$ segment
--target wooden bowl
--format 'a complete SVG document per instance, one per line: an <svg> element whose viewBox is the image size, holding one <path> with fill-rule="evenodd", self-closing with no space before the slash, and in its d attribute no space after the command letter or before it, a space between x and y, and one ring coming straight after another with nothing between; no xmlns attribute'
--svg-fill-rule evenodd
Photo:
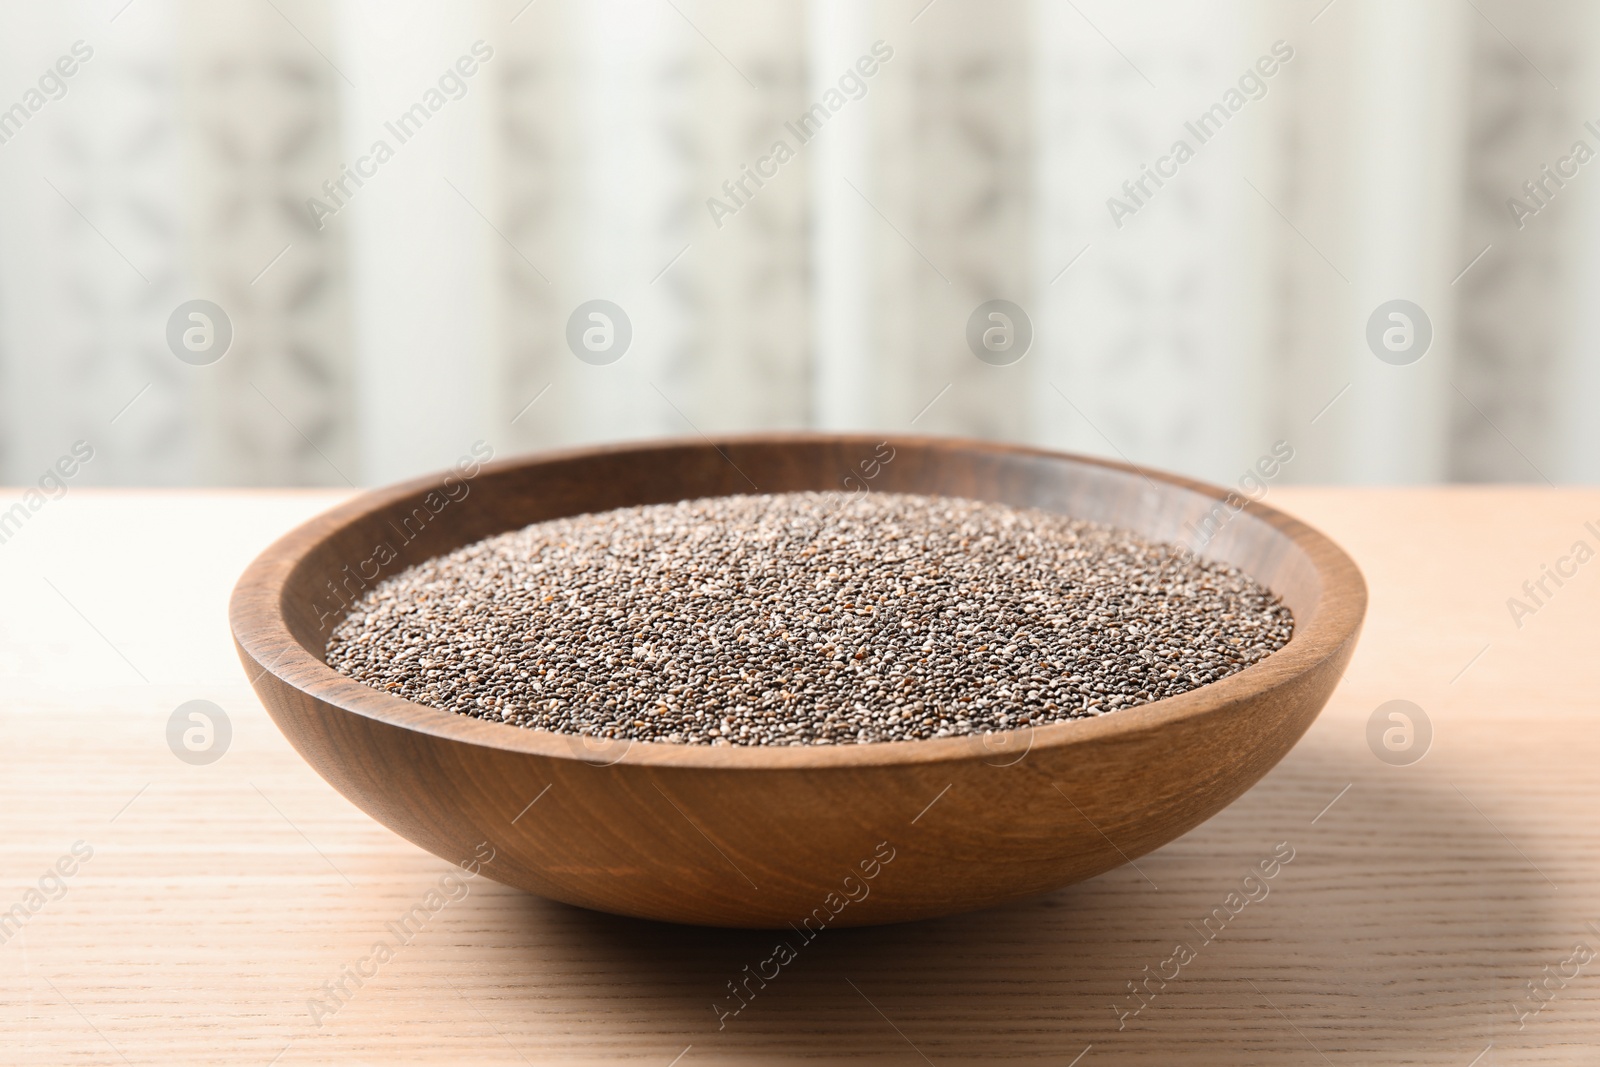
<svg viewBox="0 0 1600 1067"><path fill-rule="evenodd" d="M1240 796L1286 754L1324 706L1352 652L1366 607L1365 583L1353 561L1324 535L1271 508L1249 502L1234 514L1225 489L1094 459L969 440L793 434L636 444L517 458L365 493L288 533L250 564L234 591L229 615L239 654L261 699L291 743L324 778L373 817L434 854L545 897L628 916L716 926L794 928L805 938L821 927L885 923L943 915L1039 894L1106 871L1180 836ZM1296 617L1292 641L1260 663L1186 694L1088 719L984 736L838 746L744 747L601 741L495 723L418 705L340 675L324 664L326 637L359 591L419 561L533 521L630 505L760 491L897 491L966 497L1034 507L1128 528L1150 538L1189 543L1191 525L1218 527L1197 554L1234 564L1281 596Z"/></svg>

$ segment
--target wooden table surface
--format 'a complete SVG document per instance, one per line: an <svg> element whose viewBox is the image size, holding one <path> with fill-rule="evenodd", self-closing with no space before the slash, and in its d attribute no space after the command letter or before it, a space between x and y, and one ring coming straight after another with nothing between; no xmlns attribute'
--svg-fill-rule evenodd
<svg viewBox="0 0 1600 1067"><path fill-rule="evenodd" d="M301 763L254 698L227 637L226 596L244 563L281 531L340 498L340 493L72 491L38 511L0 551L0 1061L7 1064L634 1063L655 1064L837 1062L1114 1064L1591 1064L1600 1062L1600 729L1600 562L1559 564L1573 575L1534 605L1521 590L1583 541L1600 549L1600 492L1584 489L1278 489L1270 501L1324 528L1356 557L1372 586L1367 631L1344 683L1299 747L1254 790L1207 824L1131 866L1027 904L892 929L828 930L720 1030L713 1002L731 1003L725 984L771 953L773 934L669 927L587 913L474 878L332 1012L307 1007L356 963L451 870L361 814ZM1391 699L1415 701L1433 727L1426 758L1405 767L1380 761L1366 740L1369 716ZM233 728L227 753L209 766L183 763L167 745L168 717L194 698L220 704ZM1284 842L1295 858L1213 941L1196 927ZM1164 969L1181 941L1194 957L1141 999L1128 986ZM1536 609L1516 623L1506 601L1515 595Z"/></svg>

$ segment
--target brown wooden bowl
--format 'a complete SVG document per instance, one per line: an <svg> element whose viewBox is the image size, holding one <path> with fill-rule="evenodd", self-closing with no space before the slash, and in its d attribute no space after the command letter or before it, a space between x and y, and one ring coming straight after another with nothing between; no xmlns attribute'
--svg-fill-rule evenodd
<svg viewBox="0 0 1600 1067"><path fill-rule="evenodd" d="M721 927L794 927L806 938L823 925L863 925L938 916L1034 895L1101 873L1182 835L1236 799L1285 755L1321 710L1353 651L1366 605L1365 583L1353 561L1324 535L1271 508L1250 502L1224 522L1197 554L1234 564L1281 596L1296 617L1292 641L1260 663L1186 694L1088 719L984 736L856 745L747 747L601 741L495 723L415 704L342 676L324 664L326 638L357 592L417 562L534 521L637 504L760 491L883 490L966 497L1036 507L1183 543L1189 526L1230 514L1227 490L1100 460L985 442L930 438L771 434L605 447L517 458L365 493L288 533L250 564L234 591L229 615L239 654L262 700L289 741L322 776L373 817L429 851L545 897L624 915Z"/></svg>

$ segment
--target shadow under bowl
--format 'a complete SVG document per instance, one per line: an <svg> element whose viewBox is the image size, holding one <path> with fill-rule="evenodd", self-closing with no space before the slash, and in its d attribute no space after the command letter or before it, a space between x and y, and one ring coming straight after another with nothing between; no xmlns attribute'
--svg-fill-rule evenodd
<svg viewBox="0 0 1600 1067"><path fill-rule="evenodd" d="M1291 750L1328 699L1354 648L1366 606L1366 586L1354 562L1327 537L1274 509L1252 502L1235 511L1224 488L1094 459L993 443L928 437L766 434L585 449L489 462L363 494L291 531L254 560L234 588L229 616L240 658L277 726L317 772L369 815L430 852L541 896L631 917L729 927L864 925L939 916L1035 895L1099 874L1183 835L1240 796ZM494 723L416 704L338 674L324 662L328 636L360 591L419 562L534 521L620 507L757 491L866 490L964 497L1042 509L1129 529L1147 538L1183 544L1193 529L1212 531L1197 555L1231 564L1280 596L1296 619L1291 642L1254 666L1184 694L1092 718L995 734L870 744L774 747L615 742Z"/></svg>

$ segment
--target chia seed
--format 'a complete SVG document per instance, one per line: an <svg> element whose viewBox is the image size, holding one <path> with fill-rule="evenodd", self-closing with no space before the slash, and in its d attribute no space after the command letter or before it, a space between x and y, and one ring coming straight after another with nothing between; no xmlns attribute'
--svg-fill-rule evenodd
<svg viewBox="0 0 1600 1067"><path fill-rule="evenodd" d="M1179 694L1234 674L1287 644L1294 619L1276 596L1234 568L1119 529L1036 510L955 498L869 492L840 502L838 494L786 493L719 497L560 518L485 539L402 572L369 590L332 632L326 661L344 675L418 703L483 719L561 733L694 744L783 745L901 741L1016 729L1099 715Z"/></svg>

